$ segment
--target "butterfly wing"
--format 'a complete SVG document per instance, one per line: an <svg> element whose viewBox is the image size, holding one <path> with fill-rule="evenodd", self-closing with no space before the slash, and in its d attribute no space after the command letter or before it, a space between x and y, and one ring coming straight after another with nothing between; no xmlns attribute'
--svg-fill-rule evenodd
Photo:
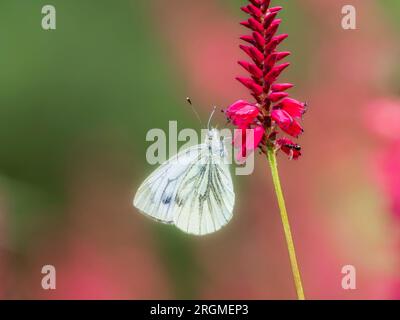
<svg viewBox="0 0 400 320"><path fill-rule="evenodd" d="M157 169L142 185L135 196L134 205L143 212L160 221L174 224L184 232L197 235L205 235L216 231L229 222L232 216L235 195L234 195L232 179L225 158L225 154L213 153L205 143L183 151Z"/></svg>
<svg viewBox="0 0 400 320"><path fill-rule="evenodd" d="M176 200L178 188L182 181L186 173L194 163L200 159L201 155L202 145L197 145L197 146L186 149L182 151L164 163L151 174L142 184L139 188L136 194L133 202L134 206L142 212L159 221L165 223L173 223L176 204Z"/></svg>
<svg viewBox="0 0 400 320"><path fill-rule="evenodd" d="M203 158L205 158L204 163L200 163L190 169L178 189L179 201L180 207L174 216L174 224L180 229L188 233L198 235L205 235L217 231L229 222L232 217L235 195L234 195L232 179L228 167L224 162L224 158L209 152L205 149Z"/></svg>

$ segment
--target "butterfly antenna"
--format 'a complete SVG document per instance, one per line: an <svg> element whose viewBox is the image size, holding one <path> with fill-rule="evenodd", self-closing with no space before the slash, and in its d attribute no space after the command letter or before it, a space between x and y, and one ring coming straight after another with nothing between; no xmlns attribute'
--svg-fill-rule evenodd
<svg viewBox="0 0 400 320"><path fill-rule="evenodd" d="M213 110L209 118L207 127L209 131L210 130L211 130L210 126L213 115L214 115L217 108L215 105L213 108Z"/></svg>
<svg viewBox="0 0 400 320"><path fill-rule="evenodd" d="M203 124L199 115L197 111L193 105L191 100L190 97L187 97L186 100L190 106L195 115L199 122L202 127L203 125Z"/></svg>

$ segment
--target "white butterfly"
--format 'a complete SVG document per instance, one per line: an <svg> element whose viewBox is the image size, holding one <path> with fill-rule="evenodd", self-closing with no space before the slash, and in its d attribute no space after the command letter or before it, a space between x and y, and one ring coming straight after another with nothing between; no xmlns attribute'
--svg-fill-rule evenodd
<svg viewBox="0 0 400 320"><path fill-rule="evenodd" d="M163 223L173 224L186 233L197 235L205 235L217 231L229 222L232 217L235 197L232 180L227 161L227 154L225 146L217 129L209 129L205 143L185 149L164 163L147 178L138 189L133 202L134 206L147 215Z"/></svg>

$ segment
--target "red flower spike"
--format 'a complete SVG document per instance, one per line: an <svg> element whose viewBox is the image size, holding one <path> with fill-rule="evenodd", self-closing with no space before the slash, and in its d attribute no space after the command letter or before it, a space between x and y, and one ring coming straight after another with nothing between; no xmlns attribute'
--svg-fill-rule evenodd
<svg viewBox="0 0 400 320"><path fill-rule="evenodd" d="M233 145L237 148L239 148L239 152L236 156L236 158L240 163L244 161L249 154L256 149L261 142L264 136L265 132L265 128L259 125L254 128L249 129L245 127L240 127L239 130L235 130L233 141Z"/></svg>
<svg viewBox="0 0 400 320"><path fill-rule="evenodd" d="M227 116L232 122L235 125L239 127L246 127L254 121L257 117L259 113L259 109L255 106L244 101L240 100L231 106L225 111Z"/></svg>
<svg viewBox="0 0 400 320"><path fill-rule="evenodd" d="M272 85L271 89L273 92L284 91L285 91L293 87L294 87L294 85L290 83L282 83L280 84L276 84Z"/></svg>
<svg viewBox="0 0 400 320"><path fill-rule="evenodd" d="M231 119L237 112L243 108L248 105L252 105L252 104L244 100L239 100L235 102L224 111L227 116L227 117Z"/></svg>
<svg viewBox="0 0 400 320"><path fill-rule="evenodd" d="M272 102L274 102L274 103L279 101L289 96L289 94L284 92L274 92L268 95L268 99Z"/></svg>
<svg viewBox="0 0 400 320"><path fill-rule="evenodd" d="M274 50L275 50L278 45L289 36L286 34L281 34L283 35L276 36L271 39L265 49L265 51L268 55L269 54Z"/></svg>
<svg viewBox="0 0 400 320"><path fill-rule="evenodd" d="M236 112L242 108L247 105L252 105L252 104L244 100L238 100L226 109L225 112L228 117L230 117L236 113Z"/></svg>
<svg viewBox="0 0 400 320"><path fill-rule="evenodd" d="M290 116L290 114L283 110L279 109L276 109L271 112L271 117L283 131L292 136L297 138L302 132L303 134L303 130L299 123L294 119Z"/></svg>
<svg viewBox="0 0 400 320"><path fill-rule="evenodd" d="M240 24L254 31L251 35L245 35L239 38L251 45L240 45L241 49L255 62L241 61L237 62L250 74L250 77L236 77L248 89L255 100L254 104L243 100L237 101L226 110L226 115L242 132L235 135L234 141L242 143L240 155L244 158L259 145L264 153L267 147L273 147L285 153L292 159L297 159L301 154L301 147L288 139L280 136L282 132L297 138L303 131L299 121L307 108L305 104L289 97L286 91L294 86L290 83L275 83L280 75L290 64L286 63L277 64L278 62L289 56L290 52L286 51L278 52L277 47L289 36L285 34L276 35L282 20L276 17L283 7L278 6L270 8L271 0L249 0L249 5L240 8L251 17ZM245 129L253 129L254 135L254 141L250 142Z"/></svg>
<svg viewBox="0 0 400 320"><path fill-rule="evenodd" d="M261 103L262 102L259 95L258 97L256 94L252 93L250 93L254 98L255 99L257 103Z"/></svg>
<svg viewBox="0 0 400 320"><path fill-rule="evenodd" d="M263 62L264 56L256 47L250 47L248 46L240 45L240 48L255 62L259 64L260 64Z"/></svg>
<svg viewBox="0 0 400 320"><path fill-rule="evenodd" d="M259 111L257 107L253 105L247 104L249 105L244 106L240 109L235 112L234 117L239 121L236 121L238 126L242 126L243 125L243 119L247 120L245 122L244 120L245 125L252 122L258 115Z"/></svg>
<svg viewBox="0 0 400 320"><path fill-rule="evenodd" d="M282 20L280 19L275 19L271 24L269 28L267 29L266 34L266 38L271 38L277 31Z"/></svg>
<svg viewBox="0 0 400 320"><path fill-rule="evenodd" d="M276 53L277 57L277 62L281 61L282 60L291 54L290 52L278 52Z"/></svg>
<svg viewBox="0 0 400 320"><path fill-rule="evenodd" d="M246 6L241 7L241 10L246 13L249 14L251 14L251 12L249 8L250 5Z"/></svg>
<svg viewBox="0 0 400 320"><path fill-rule="evenodd" d="M250 24L248 20L240 22L241 25L246 27L250 29L251 29Z"/></svg>
<svg viewBox="0 0 400 320"><path fill-rule="evenodd" d="M271 0L263 0L262 2L266 9L267 8L270 6Z"/></svg>
<svg viewBox="0 0 400 320"><path fill-rule="evenodd" d="M279 74L291 64L288 62L286 63L284 63L274 67L272 70L279 73Z"/></svg>
<svg viewBox="0 0 400 320"><path fill-rule="evenodd" d="M274 53L270 55L269 55L265 61L264 62L264 71L266 72L270 71L275 64L276 64L277 60L277 55L278 54Z"/></svg>
<svg viewBox="0 0 400 320"><path fill-rule="evenodd" d="M252 148L253 150L258 147L263 137L265 132L265 128L262 126L258 126L254 128L254 142L252 146Z"/></svg>
<svg viewBox="0 0 400 320"><path fill-rule="evenodd" d="M250 18L249 20L248 18L249 27L254 31L263 32L264 28L263 25L254 18Z"/></svg>
<svg viewBox="0 0 400 320"><path fill-rule="evenodd" d="M301 118L306 111L306 104L290 98L283 99L278 107L285 111L293 117L296 118Z"/></svg>
<svg viewBox="0 0 400 320"><path fill-rule="evenodd" d="M254 6L259 7L263 4L263 0L250 0L250 1Z"/></svg>
<svg viewBox="0 0 400 320"><path fill-rule="evenodd" d="M250 14L254 17L258 19L262 16L262 12L261 9L260 9L255 6L250 4L250 5L247 6L248 12L249 10L248 14Z"/></svg>
<svg viewBox="0 0 400 320"><path fill-rule="evenodd" d="M252 91L252 92L258 96L262 94L263 92L263 87L257 84L254 80L248 78L240 77L235 78L240 82L246 87Z"/></svg>
<svg viewBox="0 0 400 320"><path fill-rule="evenodd" d="M281 124L287 127L288 126L293 122L293 119L287 112L280 109L274 109L271 113L271 117L278 125L282 125Z"/></svg>
<svg viewBox="0 0 400 320"><path fill-rule="evenodd" d="M277 46L288 37L288 34L283 34L273 37L271 41L275 43L276 47Z"/></svg>
<svg viewBox="0 0 400 320"><path fill-rule="evenodd" d="M255 44L255 40L253 36L247 35L243 35L245 36L241 36L240 39L244 41L254 45Z"/></svg>
<svg viewBox="0 0 400 320"><path fill-rule="evenodd" d="M274 67L264 78L265 82L269 84L272 84L279 76L283 71L286 68L291 64L289 63L285 63Z"/></svg>
<svg viewBox="0 0 400 320"><path fill-rule="evenodd" d="M260 48L264 48L266 42L262 35L261 34L257 32L253 32L253 38L254 40Z"/></svg>
<svg viewBox="0 0 400 320"><path fill-rule="evenodd" d="M261 69L254 64L249 63L245 61L239 61L238 64L240 65L246 70L253 76L256 78L261 78L263 75L263 73Z"/></svg>
<svg viewBox="0 0 400 320"><path fill-rule="evenodd" d="M270 25L277 15L277 12L269 12L265 15L264 20L264 28L267 29Z"/></svg>
<svg viewBox="0 0 400 320"><path fill-rule="evenodd" d="M284 8L280 6L276 6L278 7L273 7L268 9L269 12L278 12L282 10Z"/></svg>
<svg viewBox="0 0 400 320"><path fill-rule="evenodd" d="M270 27L275 26L279 26L281 24L282 20L283 19L274 19L270 26Z"/></svg>

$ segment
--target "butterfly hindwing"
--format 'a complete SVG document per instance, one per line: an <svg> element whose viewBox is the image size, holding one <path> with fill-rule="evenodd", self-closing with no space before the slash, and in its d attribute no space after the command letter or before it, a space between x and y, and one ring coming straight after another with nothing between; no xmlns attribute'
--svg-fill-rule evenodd
<svg viewBox="0 0 400 320"><path fill-rule="evenodd" d="M176 198L177 189L189 167L200 157L201 145L193 147L182 151L164 163L158 168L142 183L137 192L134 199L134 206L144 213L161 222L168 223L173 223L174 205Z"/></svg>

